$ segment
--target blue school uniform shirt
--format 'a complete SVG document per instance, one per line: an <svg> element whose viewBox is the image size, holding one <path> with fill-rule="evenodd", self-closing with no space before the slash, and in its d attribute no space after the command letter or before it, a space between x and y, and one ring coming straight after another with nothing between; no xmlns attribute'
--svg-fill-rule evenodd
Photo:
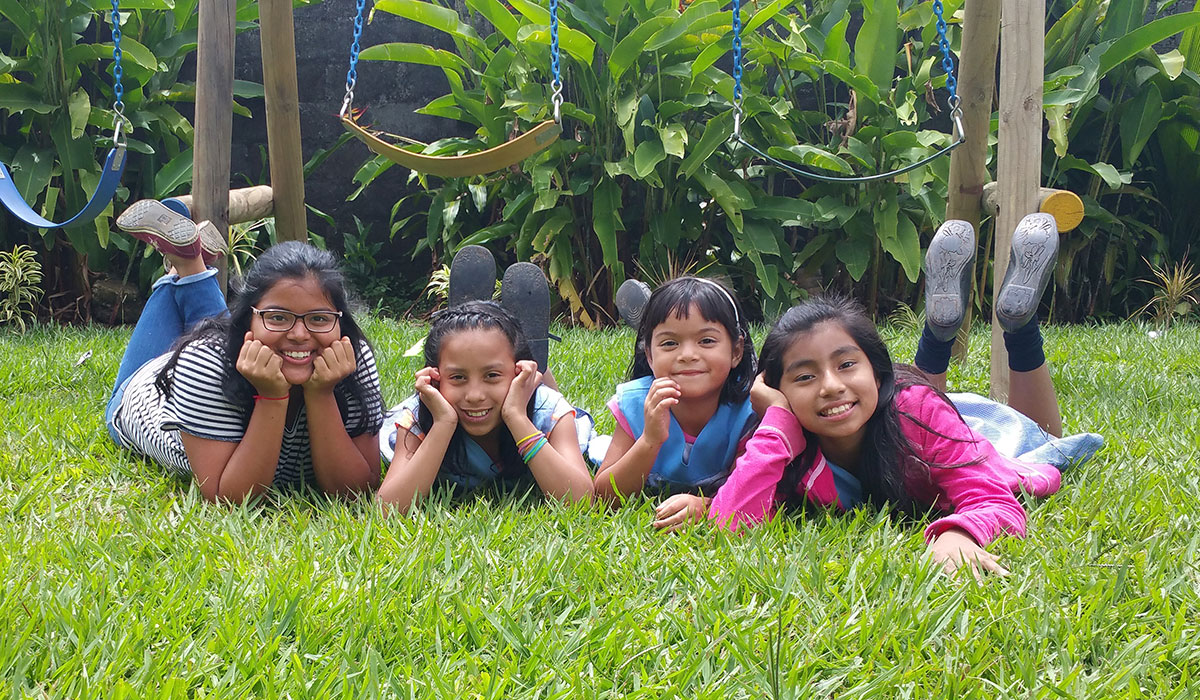
<svg viewBox="0 0 1200 700"><path fill-rule="evenodd" d="M748 399L734 403L721 403L714 415L690 444L678 422L671 415L667 440L661 447L646 483L646 490L665 494L702 492L711 496L723 484L733 467L739 444L752 432L758 421ZM619 385L608 405L618 423L627 429L635 440L643 434L645 426L644 403L654 377L646 376Z"/></svg>

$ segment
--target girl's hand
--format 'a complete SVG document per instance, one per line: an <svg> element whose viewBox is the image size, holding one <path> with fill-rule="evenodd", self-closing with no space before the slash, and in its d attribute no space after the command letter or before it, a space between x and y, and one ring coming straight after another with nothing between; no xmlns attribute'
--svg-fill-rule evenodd
<svg viewBox="0 0 1200 700"><path fill-rule="evenodd" d="M510 385L508 393L501 407L501 416L506 423L510 420L526 416L526 406L542 380L542 375L537 369L537 362L529 360L521 360L516 363L517 373Z"/></svg>
<svg viewBox="0 0 1200 700"><path fill-rule="evenodd" d="M333 387L355 371L357 363L351 342L348 337L342 337L323 350L314 360L312 373L303 386L306 391L332 391Z"/></svg>
<svg viewBox="0 0 1200 700"><path fill-rule="evenodd" d="M669 433L670 417L670 409L678 404L681 394L678 384L670 378L658 378L651 384L644 405L645 425L642 438L646 440L650 445L658 447L665 443Z"/></svg>
<svg viewBox="0 0 1200 700"><path fill-rule="evenodd" d="M777 389L771 387L765 383L764 376L761 372L756 378L750 390L750 398L753 409L758 416L762 417L770 406L777 406L789 411L791 410L790 406L785 395Z"/></svg>
<svg viewBox="0 0 1200 700"><path fill-rule="evenodd" d="M415 375L414 389L433 417L435 423L442 423L456 427L458 420L457 413L455 409L440 392L438 385L440 381L440 373L436 367L426 367L417 371Z"/></svg>
<svg viewBox="0 0 1200 700"><path fill-rule="evenodd" d="M986 571L1002 576L1007 576L1010 572L1000 565L998 556L991 554L981 547L969 533L959 528L951 528L935 537L929 546L931 556L934 562L940 565L946 574L953 574L965 565L969 567L972 574L978 583L982 583L982 571Z"/></svg>
<svg viewBox="0 0 1200 700"><path fill-rule="evenodd" d="M672 532L685 528L693 523L705 521L711 499L688 494L677 494L668 498L657 506L655 513L656 518L653 522L654 527L665 532Z"/></svg>
<svg viewBox="0 0 1200 700"><path fill-rule="evenodd" d="M285 396L290 392L291 386L282 373L282 360L273 350L254 338L250 331L245 333L244 341L235 364L237 371L250 382L259 395L271 398L279 398Z"/></svg>

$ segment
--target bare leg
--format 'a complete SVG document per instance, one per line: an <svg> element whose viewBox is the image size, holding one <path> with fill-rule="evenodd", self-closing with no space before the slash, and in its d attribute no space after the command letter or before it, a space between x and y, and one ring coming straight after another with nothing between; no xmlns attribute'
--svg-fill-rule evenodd
<svg viewBox="0 0 1200 700"><path fill-rule="evenodd" d="M1056 437L1061 437L1063 433L1062 422L1057 396L1047 363L1033 370L1023 372L1010 369L1010 392L1008 404L1040 425L1042 429Z"/></svg>
<svg viewBox="0 0 1200 700"><path fill-rule="evenodd" d="M185 277L204 272L207 268L201 256L192 257L182 257L167 253L164 257L175 273L181 277Z"/></svg>

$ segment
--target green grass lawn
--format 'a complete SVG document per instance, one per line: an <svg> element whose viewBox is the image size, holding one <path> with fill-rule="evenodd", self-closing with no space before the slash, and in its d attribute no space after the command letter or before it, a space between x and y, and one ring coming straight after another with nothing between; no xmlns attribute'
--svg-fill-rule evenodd
<svg viewBox="0 0 1200 700"><path fill-rule="evenodd" d="M1187 698L1200 696L1200 459L1200 328L1186 324L1155 340L1133 325L1047 329L1047 342L1068 431L1094 430L1109 440L1097 459L1067 475L1059 495L1030 504L1030 538L1003 538L993 546L1013 575L979 585L938 575L923 560L921 526L862 511L847 516L783 517L740 538L698 529L672 537L651 530L651 503L643 500L615 514L589 506L560 507L529 498L483 498L458 507L435 502L410 517L383 517L369 504L286 497L266 506L231 509L204 504L193 487L112 446L103 427L103 408L128 330L41 328L23 336L0 333L0 695L13 698L322 697L963 698ZM628 364L632 333L567 330L551 359L566 394L613 428L603 404ZM421 360L400 355L423 334L420 326L370 322L389 405L402 399ZM951 369L951 388L987 392L986 334L979 328L969 364ZM910 358L916 338L888 332L896 358Z"/></svg>

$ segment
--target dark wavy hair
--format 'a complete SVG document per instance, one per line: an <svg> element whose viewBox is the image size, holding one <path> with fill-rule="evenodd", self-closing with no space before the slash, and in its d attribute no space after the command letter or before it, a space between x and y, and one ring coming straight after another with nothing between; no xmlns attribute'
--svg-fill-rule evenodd
<svg viewBox="0 0 1200 700"><path fill-rule="evenodd" d="M685 276L667 282L656 289L650 296L637 331L634 355L627 376L629 380L652 375L646 349L651 341L654 329L670 317L689 318L691 305L695 304L702 317L709 322L719 323L725 328L734 344L742 342L742 356L740 361L731 371L723 385L720 397L721 403L735 403L747 399L756 371L756 355L745 315L733 294L723 285L708 279Z"/></svg>
<svg viewBox="0 0 1200 700"><path fill-rule="evenodd" d="M922 471L928 476L928 468L964 466L933 464L922 459L902 431L902 418L938 436L948 438L911 414L898 409L895 400L900 390L915 385L930 386L942 400L954 407L944 393L929 384L924 375L914 367L894 364L887 347L874 324L857 302L843 296L823 296L804 301L785 312L773 326L764 340L760 357L760 367L767 385L778 390L782 379L784 354L800 337L821 323L836 323L850 336L867 357L879 386L878 404L874 414L868 419L862 445L858 474L866 501L879 505L887 502L906 516L926 511L927 506L916 503L906 488L906 478ZM780 498L794 502L798 482L813 464L818 446L818 439L806 429L806 449L786 469L777 489Z"/></svg>
<svg viewBox="0 0 1200 700"><path fill-rule="evenodd" d="M337 311L341 311L340 325L342 334L350 340L359 366L363 363L362 346L369 343L353 316L351 297L335 254L298 241L288 241L268 248L234 285L234 291L225 313L206 319L184 335L175 345L171 357L156 378L156 387L166 395L170 394L175 369L181 352L190 343L200 343L219 348L227 362L221 382L223 395L233 404L242 408L249 414L253 407L255 388L236 369L236 360L251 324L252 310L276 283L286 280L314 279L328 297ZM348 401L352 398L365 408L382 404L378 389L362 382L356 370L335 386L334 393L341 415L347 415Z"/></svg>
<svg viewBox="0 0 1200 700"><path fill-rule="evenodd" d="M446 339L460 332L472 330L499 330L509 342L515 360L533 360L531 347L516 318L497 303L490 301L469 301L442 311L435 315L424 344L424 361L426 367L435 367L439 364L441 348ZM527 468L518 453L514 438L502 422L500 438L501 477L511 476ZM459 424L452 438L443 461L443 468L452 473L463 473L466 460L466 440L471 439ZM422 400L418 405L417 424L426 435L433 426L433 416ZM532 418L535 396L531 396L525 412Z"/></svg>

